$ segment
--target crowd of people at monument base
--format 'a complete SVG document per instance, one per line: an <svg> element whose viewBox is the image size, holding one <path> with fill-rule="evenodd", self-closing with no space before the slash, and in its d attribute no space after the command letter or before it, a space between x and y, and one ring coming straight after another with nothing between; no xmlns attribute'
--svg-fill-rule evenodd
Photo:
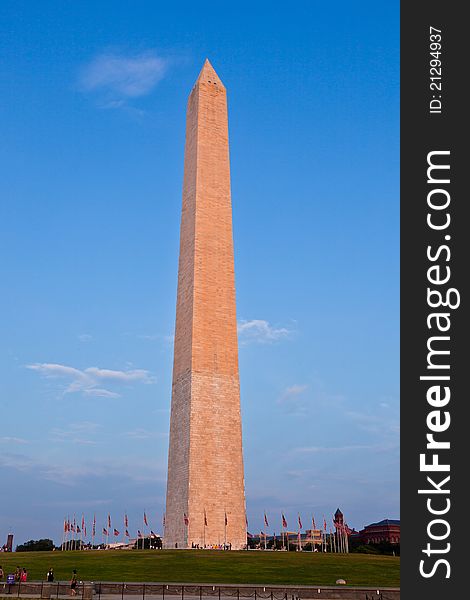
<svg viewBox="0 0 470 600"><path fill-rule="evenodd" d="M207 549L220 550L230 550L233 548L232 547L231 543L227 544L210 544L202 545L194 543L192 543L191 548L192 549L202 549L209 550Z"/></svg>
<svg viewBox="0 0 470 600"><path fill-rule="evenodd" d="M15 572L15 573L7 575L6 584L11 584L27 582L28 574L27 570L23 567L17 566ZM70 594L74 597L76 594L76 590L78 582L77 572L74 568L70 582ZM54 572L52 566L48 571L46 575L46 581L50 583L54 583ZM2 566L0 564L0 583L4 581L5 574Z"/></svg>

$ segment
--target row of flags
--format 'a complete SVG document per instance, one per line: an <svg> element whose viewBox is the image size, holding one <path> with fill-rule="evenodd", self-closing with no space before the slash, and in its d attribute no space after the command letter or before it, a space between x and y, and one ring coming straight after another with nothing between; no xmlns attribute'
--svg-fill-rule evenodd
<svg viewBox="0 0 470 600"><path fill-rule="evenodd" d="M77 534L82 534L86 539L87 535L87 529L84 515L82 515L81 522L76 522L75 516L71 522L70 518L64 518L64 534L71 532ZM107 537L111 535L117 537L122 534L116 527L112 527L111 515L108 513L106 525L102 529L102 534ZM343 531L350 535L351 529L344 523L333 519L333 524L337 530ZM125 537L129 538L129 522L127 514L125 512L123 523L124 524L123 533ZM281 513L281 519L282 529L288 529L288 523L284 513ZM96 515L93 516L91 535L94 538L96 534ZM149 522L145 510L143 516L143 523L145 527L149 527ZM185 526L189 526L189 516L183 512L183 519ZM264 512L264 524L269 529L269 522L266 512ZM317 529L314 516L312 515L311 520L312 530ZM299 530L303 529L302 521L299 513L298 515L298 526ZM204 526L208 526L208 520L206 511L204 508ZM327 532L327 522L323 516L323 530ZM224 518L224 525L228 526L228 517L225 511ZM142 532L139 529L136 537L143 538ZM164 529L165 526L165 514L163 514L162 523ZM246 517L246 525L248 530L248 520ZM152 530L151 537L156 535Z"/></svg>
<svg viewBox="0 0 470 600"><path fill-rule="evenodd" d="M84 515L82 515L81 520L77 522L75 515L71 521L70 517L64 518L63 528L64 536L68 536L68 533L79 534L86 539L88 533ZM102 530L102 534L107 537L111 535L117 537L122 534L116 527L112 527L111 515L108 514L106 523ZM127 514L125 512L123 523L124 524L123 533L125 537L130 538L129 529L129 522ZM91 530L91 536L93 539L96 535L96 514L93 518ZM143 517L143 523L145 527L149 526L148 518L144 510ZM137 536L139 538L143 538L142 532L138 529ZM151 530L150 535L152 537L157 537L155 533ZM165 516L163 516L163 527L165 523Z"/></svg>
<svg viewBox="0 0 470 600"><path fill-rule="evenodd" d="M346 530L349 534L351 531L347 525L333 520L333 524L337 529ZM285 513L281 513L281 523L283 529L287 529L288 525L287 520L284 514ZM183 512L183 517L184 523L187 527L189 524L189 518L187 514ZM318 529L317 528L314 516L312 514L311 520L312 530ZM269 528L269 523L268 518L266 512L264 512L264 523L267 528ZM300 514L298 514L298 526L299 530L303 529L303 526ZM327 532L327 522L324 516L323 519L323 530ZM206 511L204 508L204 525L207 526L208 522ZM225 527L228 523L227 513L225 513ZM248 520L246 516L246 526L248 530Z"/></svg>

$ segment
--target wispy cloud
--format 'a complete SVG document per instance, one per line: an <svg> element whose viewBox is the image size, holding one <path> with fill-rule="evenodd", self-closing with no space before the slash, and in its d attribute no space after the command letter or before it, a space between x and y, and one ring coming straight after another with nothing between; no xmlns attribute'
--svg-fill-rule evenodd
<svg viewBox="0 0 470 600"><path fill-rule="evenodd" d="M136 338L148 341L162 341L166 344L173 344L174 342L174 334L139 334Z"/></svg>
<svg viewBox="0 0 470 600"><path fill-rule="evenodd" d="M255 319L253 320L242 320L238 322L238 334L240 343L244 344L252 342L261 343L267 343L276 341L287 337L293 332L285 327L275 327L265 320Z"/></svg>
<svg viewBox="0 0 470 600"><path fill-rule="evenodd" d="M4 437L0 437L0 441L1 443L12 444L17 444L21 445L30 443L29 442L29 441L25 439L17 437L3 436Z"/></svg>
<svg viewBox="0 0 470 600"><path fill-rule="evenodd" d="M79 78L79 88L85 92L99 94L103 101L102 108L120 108L126 105L127 100L141 97L150 93L166 74L168 69L169 60L159 56L153 50L138 54L128 54L112 52L107 52L97 55L86 65L82 68Z"/></svg>
<svg viewBox="0 0 470 600"><path fill-rule="evenodd" d="M132 439L140 440L149 439L163 438L168 436L168 434L159 432L151 431L141 428L136 429L132 430L125 433L126 436Z"/></svg>
<svg viewBox="0 0 470 600"><path fill-rule="evenodd" d="M313 453L311 454L326 453L328 454L333 453L340 453L353 451L376 450L383 449L383 447L376 446L372 445L345 445L343 446L310 446L294 448L293 451L295 453Z"/></svg>
<svg viewBox="0 0 470 600"><path fill-rule="evenodd" d="M59 442L68 442L80 445L95 445L99 442L93 439L89 439L102 427L99 424L87 421L72 423L66 428L53 428L50 433L52 441Z"/></svg>
<svg viewBox="0 0 470 600"><path fill-rule="evenodd" d="M81 393L87 396L111 398L115 398L121 396L118 392L108 389L104 386L110 384L127 384L134 383L151 384L155 383L156 379L149 371L141 369L135 369L123 371L118 370L102 369L96 367L92 367L82 370L72 367L55 363L35 363L26 366L27 368L37 372L42 376L49 379L65 379L69 381L64 390L64 394L75 393Z"/></svg>
<svg viewBox="0 0 470 600"><path fill-rule="evenodd" d="M290 386L285 389L281 398L281 400L285 400L294 397L298 396L298 395L303 393L308 387L306 384L295 384L291 386Z"/></svg>
<svg viewBox="0 0 470 600"><path fill-rule="evenodd" d="M299 415L303 415L307 412L308 405L304 396L304 392L308 389L308 385L304 384L294 384L284 389L277 402L278 404L283 406L290 414Z"/></svg>
<svg viewBox="0 0 470 600"><path fill-rule="evenodd" d="M345 416L355 423L358 428L370 434L375 434L383 436L388 434L394 436L399 435L399 421L391 416L377 415L369 413L364 413L356 411L346 411Z"/></svg>
<svg viewBox="0 0 470 600"><path fill-rule="evenodd" d="M8 468L17 471L30 474L36 478L43 480L52 481L64 486L93 485L98 480L109 480L109 478L115 478L121 481L136 482L165 482L166 463L160 463L154 459L141 459L137 461L133 459L125 460L121 459L98 459L85 461L81 463L74 461L64 464L52 462L43 458L3 452L0 455L0 467Z"/></svg>
<svg viewBox="0 0 470 600"><path fill-rule="evenodd" d="M93 339L92 335L88 334L82 334L78 335L79 342L88 342L92 340Z"/></svg>

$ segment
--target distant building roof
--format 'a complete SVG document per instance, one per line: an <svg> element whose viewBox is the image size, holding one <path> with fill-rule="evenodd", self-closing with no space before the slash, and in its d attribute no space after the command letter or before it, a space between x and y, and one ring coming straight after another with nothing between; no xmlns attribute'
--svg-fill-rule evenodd
<svg viewBox="0 0 470 600"><path fill-rule="evenodd" d="M379 522L370 524L365 527L368 527L378 526L393 525L400 525L400 520L386 519L383 520Z"/></svg>

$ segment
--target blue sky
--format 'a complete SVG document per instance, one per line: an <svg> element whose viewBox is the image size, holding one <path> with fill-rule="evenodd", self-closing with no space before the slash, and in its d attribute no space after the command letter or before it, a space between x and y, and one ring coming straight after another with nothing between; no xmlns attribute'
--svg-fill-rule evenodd
<svg viewBox="0 0 470 600"><path fill-rule="evenodd" d="M273 530L279 530L281 510L293 524L299 511L304 520L328 518L340 505L349 524L358 528L382 518L399 518L399 365L398 361L399 279L399 2L345 2L245 3L65 2L4 2L0 22L0 158L2 169L0 184L1 315L0 542L11 527L19 543L31 538L52 537L59 541L64 514L96 515L99 528L109 511L118 527L127 509L131 531L138 528L145 508L154 530L159 530L164 507L186 100L205 58L209 57L228 90L246 493L250 530L260 530L265 509Z"/></svg>

